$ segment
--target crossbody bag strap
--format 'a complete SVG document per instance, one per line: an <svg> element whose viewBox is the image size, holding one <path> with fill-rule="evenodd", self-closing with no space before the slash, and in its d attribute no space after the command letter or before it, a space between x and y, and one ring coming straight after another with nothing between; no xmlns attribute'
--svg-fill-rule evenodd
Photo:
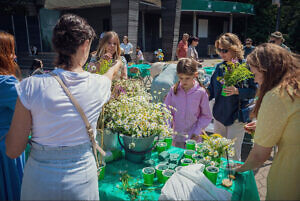
<svg viewBox="0 0 300 201"><path fill-rule="evenodd" d="M83 110L77 101L74 97L61 79L58 75L52 72L48 73L55 78L61 86L75 107L76 109L79 113L81 117L84 122L90 140L92 144L93 153L96 161L97 169L100 167L97 154L97 148L100 148L101 149L97 144L95 140L93 130ZM102 155L101 151L102 150L99 150L100 152ZM102 151L104 152L103 149Z"/></svg>

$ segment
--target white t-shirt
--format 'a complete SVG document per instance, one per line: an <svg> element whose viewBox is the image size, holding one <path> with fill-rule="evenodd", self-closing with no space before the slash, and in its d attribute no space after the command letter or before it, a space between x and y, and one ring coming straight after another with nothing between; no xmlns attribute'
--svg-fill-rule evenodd
<svg viewBox="0 0 300 201"><path fill-rule="evenodd" d="M123 43L121 43L120 47L124 49L124 54L129 54L130 50L134 47L133 46L131 43L127 43L126 45Z"/></svg>
<svg viewBox="0 0 300 201"><path fill-rule="evenodd" d="M141 50L139 50L138 53L139 60L143 60L142 61L144 60L143 54Z"/></svg>
<svg viewBox="0 0 300 201"><path fill-rule="evenodd" d="M83 121L80 115L60 85L55 78L48 74L32 76L21 81L16 87L20 100L24 106L26 108L31 111L32 117L32 139L33 141L42 145L55 146L73 146L85 143L90 141ZM103 105L109 100L110 96L111 82L107 77L100 75L87 72L78 73L67 71L59 68L53 71L54 73L58 74L82 108L90 123L94 131L95 138L96 136L96 124Z"/></svg>
<svg viewBox="0 0 300 201"><path fill-rule="evenodd" d="M188 48L187 57L191 57L196 60L198 60L198 53L195 47L190 45Z"/></svg>

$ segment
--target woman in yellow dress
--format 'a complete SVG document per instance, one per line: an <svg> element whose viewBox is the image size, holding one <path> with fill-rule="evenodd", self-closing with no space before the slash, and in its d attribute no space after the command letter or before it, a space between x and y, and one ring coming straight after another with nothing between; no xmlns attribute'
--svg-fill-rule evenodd
<svg viewBox="0 0 300 201"><path fill-rule="evenodd" d="M252 53L247 56L247 61L251 69L255 76L255 81L259 84L258 97L253 113L254 117L257 117L257 122L255 126L254 145L244 165L243 165L236 170L241 172L258 168L269 158L273 146L278 146L278 151L275 156L267 178L267 200L300 200L300 193L298 185L300 178L300 140L299 136L300 132L300 66L299 61L296 57L298 55L293 55L282 47L272 44L262 44L255 49ZM253 123L249 126L253 127Z"/></svg>
<svg viewBox="0 0 300 201"><path fill-rule="evenodd" d="M121 59L123 63L123 67L121 68L119 73L118 73L114 79L118 79L120 78L127 79L127 68L126 59L121 57L121 51L119 38L117 33L113 31L108 31L110 32L106 32L104 36L100 41L96 52L93 53L91 61L89 65L88 71L95 73L102 74L104 74L108 69L110 67L114 64L113 63L119 59Z"/></svg>

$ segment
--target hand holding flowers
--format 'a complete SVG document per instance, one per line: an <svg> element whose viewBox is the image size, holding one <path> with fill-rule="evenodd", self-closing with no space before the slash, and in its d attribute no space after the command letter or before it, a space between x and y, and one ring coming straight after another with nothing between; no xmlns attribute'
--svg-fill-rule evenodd
<svg viewBox="0 0 300 201"><path fill-rule="evenodd" d="M234 95L238 95L239 93L238 89L237 88L233 86L228 86L230 87L226 87L223 89L224 91L227 95L228 96Z"/></svg>

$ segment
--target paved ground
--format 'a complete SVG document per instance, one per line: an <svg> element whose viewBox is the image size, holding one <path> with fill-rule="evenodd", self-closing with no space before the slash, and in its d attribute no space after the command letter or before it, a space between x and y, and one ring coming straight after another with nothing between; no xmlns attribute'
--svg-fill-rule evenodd
<svg viewBox="0 0 300 201"><path fill-rule="evenodd" d="M261 200L265 200L266 196L267 188L267 178L266 180L272 162L273 161L269 160L265 162L264 166L263 166L255 171L254 170L255 176L255 178L257 186L259 193L260 198Z"/></svg>
<svg viewBox="0 0 300 201"><path fill-rule="evenodd" d="M221 59L204 59L204 63L203 61L202 64L204 67L210 66L208 67L214 66L222 61Z"/></svg>

